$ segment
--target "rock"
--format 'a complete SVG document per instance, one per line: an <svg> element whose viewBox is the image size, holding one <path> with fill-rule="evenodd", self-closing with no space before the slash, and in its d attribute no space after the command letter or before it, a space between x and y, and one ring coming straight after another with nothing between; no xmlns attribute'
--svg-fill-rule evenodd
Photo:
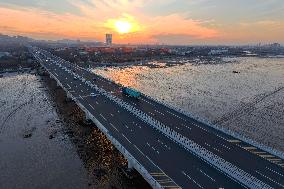
<svg viewBox="0 0 284 189"><path fill-rule="evenodd" d="M32 133L27 133L26 135L25 133L23 137L26 138L30 138L32 135Z"/></svg>
<svg viewBox="0 0 284 189"><path fill-rule="evenodd" d="M94 171L94 175L99 178L99 179L107 174L107 171L104 169L95 169Z"/></svg>
<svg viewBox="0 0 284 189"><path fill-rule="evenodd" d="M235 71L234 69L233 73L241 73L239 71Z"/></svg>
<svg viewBox="0 0 284 189"><path fill-rule="evenodd" d="M49 139L53 139L54 137L55 136L51 134L50 136L49 134Z"/></svg>

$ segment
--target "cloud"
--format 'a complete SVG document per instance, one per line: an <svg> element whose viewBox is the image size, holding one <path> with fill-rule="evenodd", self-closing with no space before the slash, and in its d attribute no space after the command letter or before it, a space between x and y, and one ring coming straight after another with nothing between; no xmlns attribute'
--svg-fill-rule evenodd
<svg viewBox="0 0 284 189"><path fill-rule="evenodd" d="M168 44L173 45L186 45L191 44L195 42L196 42L196 40L195 36L190 35L178 34L159 34L161 35L156 35L152 36L156 41L158 43L164 43L162 42L167 41Z"/></svg>
<svg viewBox="0 0 284 189"><path fill-rule="evenodd" d="M32 37L52 39L57 38L68 38L95 39L104 40L104 34L110 32L114 33L114 41L120 43L155 43L163 39L156 37L160 35L166 35L168 40L172 36L189 36L200 39L211 38L218 35L218 31L202 26L202 21L196 21L192 19L188 19L187 16L178 14L173 14L165 16L148 16L139 10L145 3L149 3L153 0L86 0L82 1L68 0L68 3L80 10L80 15L67 12L59 14L36 7L37 8L25 8L21 7L17 8L5 7L0 7L0 26L5 33L28 35ZM119 19L127 20L136 28L130 34L120 35L108 24L110 24ZM167 43L167 40L163 42Z"/></svg>
<svg viewBox="0 0 284 189"><path fill-rule="evenodd" d="M6 8L0 8L0 17L1 21L0 23L0 27L3 28L2 32L9 33L27 35L37 38L45 38L68 37L87 37L92 35L91 31L95 31L91 24L85 25L88 20L83 17L78 16L67 13L58 15L47 11L43 11L36 9L23 9L17 10ZM45 36L44 37L43 33L50 34ZM13 28L13 30L10 29ZM92 36L95 37L95 35Z"/></svg>
<svg viewBox="0 0 284 189"><path fill-rule="evenodd" d="M284 41L283 33L284 29L284 21L268 20L258 20L260 21L250 22L243 22L237 23L233 25L227 26L223 26L222 30L222 34L219 38L219 41L223 41L228 44L241 44L264 43L269 43L276 42L283 43Z"/></svg>
<svg viewBox="0 0 284 189"><path fill-rule="evenodd" d="M78 7L71 5L73 4L68 1L70 0L19 0L1 0L0 2L0 6L5 7L16 8L18 9L25 8L40 9L58 14L62 14L67 13L79 15L81 14L80 9L79 11Z"/></svg>
<svg viewBox="0 0 284 189"><path fill-rule="evenodd" d="M145 13L144 8L151 5L172 4L178 0L64 0L68 5L79 11L73 12L66 8L61 8L62 11L51 11L52 7L55 7L57 1L53 0L48 1L49 4L35 4L36 0L23 0L19 5L15 4L8 6L7 3L3 7L4 0L0 5L0 28L2 33L17 35L27 35L31 37L49 39L70 38L77 39L104 40L105 33L113 33L115 43L157 43L180 44L184 44L227 43L267 42L276 41L283 42L284 20L270 19L249 20L248 19L232 23L221 22L214 19L193 19L188 12L183 9L179 12L165 12L161 14L152 15ZM121 34L115 31L113 26L116 20L129 21L133 27L131 33ZM31 1L33 2L22 7L22 2Z"/></svg>

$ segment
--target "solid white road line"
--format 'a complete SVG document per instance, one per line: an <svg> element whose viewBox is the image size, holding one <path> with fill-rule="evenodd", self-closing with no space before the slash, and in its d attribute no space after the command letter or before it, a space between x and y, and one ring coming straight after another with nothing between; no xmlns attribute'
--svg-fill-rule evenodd
<svg viewBox="0 0 284 189"><path fill-rule="evenodd" d="M93 106L90 104L89 105L90 107L95 110Z"/></svg>
<svg viewBox="0 0 284 189"><path fill-rule="evenodd" d="M106 122L107 120L101 113L100 115Z"/></svg>
<svg viewBox="0 0 284 189"><path fill-rule="evenodd" d="M122 135L128 142L132 144L127 137L123 134Z"/></svg>
<svg viewBox="0 0 284 189"><path fill-rule="evenodd" d="M117 128L111 123L108 123L118 132L119 132Z"/></svg>
<svg viewBox="0 0 284 189"><path fill-rule="evenodd" d="M134 144L134 147L144 156L146 155Z"/></svg>
<svg viewBox="0 0 284 189"><path fill-rule="evenodd" d="M204 172L204 171L200 169L198 170L211 180L215 182L216 182L215 179L214 179Z"/></svg>

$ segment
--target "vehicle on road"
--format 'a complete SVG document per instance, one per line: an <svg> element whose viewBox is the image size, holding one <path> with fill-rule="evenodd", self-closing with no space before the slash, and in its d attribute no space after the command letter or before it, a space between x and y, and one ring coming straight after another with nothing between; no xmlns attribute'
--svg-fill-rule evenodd
<svg viewBox="0 0 284 189"><path fill-rule="evenodd" d="M127 87L123 87L122 89L122 93L130 97L137 98L142 95L141 94L139 91L138 91L134 89Z"/></svg>

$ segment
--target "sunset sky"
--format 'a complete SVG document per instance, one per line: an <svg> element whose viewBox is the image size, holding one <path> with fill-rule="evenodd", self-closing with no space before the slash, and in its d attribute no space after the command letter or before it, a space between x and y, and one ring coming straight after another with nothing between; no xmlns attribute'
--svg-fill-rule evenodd
<svg viewBox="0 0 284 189"><path fill-rule="evenodd" d="M87 40L100 41L104 40L105 33L113 33L115 43L146 43L153 44L157 43L174 44L248 44L278 42L284 44L284 0L0 0L0 33L12 35L23 35L39 39L60 39L65 38Z"/></svg>

